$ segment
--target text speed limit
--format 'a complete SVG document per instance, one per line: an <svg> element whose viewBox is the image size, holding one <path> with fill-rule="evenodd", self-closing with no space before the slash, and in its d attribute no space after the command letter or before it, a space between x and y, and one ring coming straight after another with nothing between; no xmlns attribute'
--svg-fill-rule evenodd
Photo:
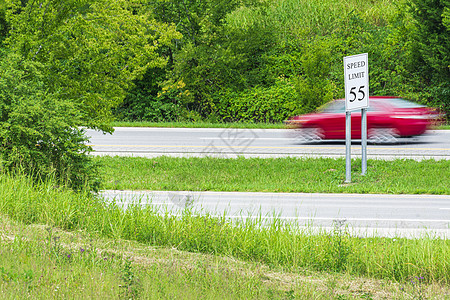
<svg viewBox="0 0 450 300"><path fill-rule="evenodd" d="M361 54L352 56L344 57L345 83L345 95L346 111L350 111L369 107L369 85L368 62L368 57L367 53Z"/></svg>

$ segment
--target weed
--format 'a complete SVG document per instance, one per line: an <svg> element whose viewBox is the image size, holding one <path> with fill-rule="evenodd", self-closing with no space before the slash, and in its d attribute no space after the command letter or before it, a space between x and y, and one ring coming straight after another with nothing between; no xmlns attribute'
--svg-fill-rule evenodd
<svg viewBox="0 0 450 300"><path fill-rule="evenodd" d="M349 234L345 226L346 220L333 220L334 227L332 233L329 237L330 240L329 253L330 268L335 271L339 272L344 271L347 265L347 259L351 249L349 242Z"/></svg>
<svg viewBox="0 0 450 300"><path fill-rule="evenodd" d="M246 262L230 257L204 255L160 247L148 247L148 245L124 240L106 239L93 236L88 237L76 231L69 233L52 228L52 236L58 236L57 245L62 249L71 249L73 259L62 266L48 249L48 232L40 226L27 226L27 230L20 233L20 238L10 239L0 239L0 298L5 299L27 298L34 299L131 299L135 298L144 299L334 299L375 298L391 299L399 295L396 283L365 278L362 285L361 279L334 272L330 274L297 268L294 274L286 268L279 269L275 263L273 269L260 263ZM442 285L438 290L430 290L426 280L419 279L421 293L431 298L441 299L441 295L448 295L448 286ZM403 297L410 300L414 294L412 289L419 287L408 282L403 282L409 290ZM288 237L291 243L306 243L306 238L301 242ZM5 231L0 216L0 235ZM353 289L349 286L354 280L353 287L360 283L359 288ZM319 242L316 237L311 242ZM224 244L231 241L223 239ZM349 257L347 264L352 261Z"/></svg>
<svg viewBox="0 0 450 300"><path fill-rule="evenodd" d="M122 288L120 292L121 298L126 299L137 299L142 291L142 287L139 280L133 271L132 262L130 258L124 258L123 264L121 278L124 283L124 285L119 286Z"/></svg>
<svg viewBox="0 0 450 300"><path fill-rule="evenodd" d="M425 288L425 278L422 276L415 276L415 277L409 280L406 285L404 285L399 289L403 292L408 292L409 295L415 300L422 300L427 299Z"/></svg>
<svg viewBox="0 0 450 300"><path fill-rule="evenodd" d="M48 248L47 250L50 255L51 256L56 259L56 260L59 264L67 262L74 258L71 252L64 249L62 245L60 240L61 238L60 236L54 235L54 231L53 227L50 226L45 228L48 234L47 237L47 244Z"/></svg>

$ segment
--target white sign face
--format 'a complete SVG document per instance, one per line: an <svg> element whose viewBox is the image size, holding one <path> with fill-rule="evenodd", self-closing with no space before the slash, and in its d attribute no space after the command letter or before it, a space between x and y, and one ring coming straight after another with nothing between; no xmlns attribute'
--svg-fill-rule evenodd
<svg viewBox="0 0 450 300"><path fill-rule="evenodd" d="M345 91L345 99L346 111L350 111L369 107L369 84L368 61L368 53L344 57Z"/></svg>

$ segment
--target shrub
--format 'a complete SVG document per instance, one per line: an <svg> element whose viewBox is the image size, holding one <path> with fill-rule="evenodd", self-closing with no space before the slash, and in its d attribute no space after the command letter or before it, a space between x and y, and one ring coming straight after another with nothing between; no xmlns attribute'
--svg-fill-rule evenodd
<svg viewBox="0 0 450 300"><path fill-rule="evenodd" d="M165 69L159 68L149 68L143 78L134 82L135 86L127 95L122 103L114 111L114 113L118 119L125 121L151 121L155 122L166 121L176 121L179 117L181 107L180 100L177 93L179 91L175 89L163 88L162 93L159 84L164 80L166 73Z"/></svg>
<svg viewBox="0 0 450 300"><path fill-rule="evenodd" d="M295 90L291 82L285 79L279 79L275 84L269 87L264 87L258 86L240 93L229 91L214 95L218 99L217 114L222 121L229 122L281 122L289 117L297 114L302 111L302 107L299 101Z"/></svg>
<svg viewBox="0 0 450 300"><path fill-rule="evenodd" d="M87 140L83 129L79 127L81 123L79 109L71 102L58 99L57 94L48 93L44 85L38 63L24 60L19 56L11 54L0 54L2 58L0 64L0 155L2 162L2 167L8 171L20 171L39 179L50 176L68 183L72 188L79 189L88 186L93 189L98 185L95 166L87 154L92 150L85 144Z"/></svg>

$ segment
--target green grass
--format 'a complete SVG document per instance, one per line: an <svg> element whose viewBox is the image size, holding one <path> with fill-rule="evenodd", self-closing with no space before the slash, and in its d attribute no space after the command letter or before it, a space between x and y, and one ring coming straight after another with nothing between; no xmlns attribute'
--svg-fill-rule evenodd
<svg viewBox="0 0 450 300"><path fill-rule="evenodd" d="M247 129L245 128L254 129L282 129L287 127L282 123L245 123L241 122L227 123L198 122L159 122L137 121L116 121L111 123L111 127L152 127L175 128L232 128ZM435 129L443 129L450 130L450 125L441 125Z"/></svg>
<svg viewBox="0 0 450 300"><path fill-rule="evenodd" d="M257 128L266 129L279 129L286 128L285 124L279 123L221 123L199 122L144 122L146 121L138 122L116 121L111 124L111 126L116 127L153 127L176 128L242 128L259 129Z"/></svg>
<svg viewBox="0 0 450 300"><path fill-rule="evenodd" d="M83 232L67 233L52 227L38 226L24 226L0 217L0 233L9 239L0 240L0 298L5 299L23 298L42 299L137 299L209 298L214 299L220 298L237 299L266 298L270 294L281 300L289 289L301 290L299 285L294 284L284 285L267 282L261 279L263 267L249 266L219 257L200 256L169 249L149 247L147 245L111 239L103 239ZM255 272L255 275L242 272L244 266L248 272Z"/></svg>
<svg viewBox="0 0 450 300"><path fill-rule="evenodd" d="M318 159L308 158L271 158L267 159L253 158L222 159L218 158L184 158L160 157L151 159L131 157L96 157L96 161L100 162L103 179L102 189L150 190L228 191L257 192L354 193L415 194L450 194L450 160L439 161L431 160L418 161L410 160L396 160L392 161L368 160L368 171L366 176L361 176L361 165L360 160L353 160L352 165L352 184L344 184L345 178L345 163L343 159L322 158Z"/></svg>
<svg viewBox="0 0 450 300"><path fill-rule="evenodd" d="M448 286L416 280L414 284L410 282L400 283L384 280L353 276L343 273L327 273L301 269L291 272L278 268L271 268L263 264L252 262L246 262L228 257L186 252L171 248L149 246L145 244L126 240L106 238L84 231L63 231L53 227L40 225L24 225L0 214L0 298L5 299L29 298L34 299L212 299L402 299L412 299L421 295L436 299L443 298L450 293Z"/></svg>
<svg viewBox="0 0 450 300"><path fill-rule="evenodd" d="M244 261L260 263L273 268L295 273L307 270L336 273L387 280L392 280L405 284L416 278L421 278L421 283L444 285L450 285L450 241L425 235L422 239L351 237L345 227L338 227L332 232L316 232L291 224L284 224L278 219L269 224L262 224L260 220L248 219L235 223L229 222L226 217L216 218L209 215L197 215L188 211L177 217L168 212L162 215L150 206L143 208L136 206L124 211L121 207L106 203L89 193L75 193L51 182L35 184L25 177L0 174L0 213L25 224L41 224L75 232L80 231L116 240L127 240L140 242L148 246L162 246L190 252L230 257ZM61 259L70 254L64 249L60 248L49 230L47 241L47 247L52 244L64 254ZM6 273L10 274L14 268L7 268ZM20 272L16 272L14 276L22 276Z"/></svg>

